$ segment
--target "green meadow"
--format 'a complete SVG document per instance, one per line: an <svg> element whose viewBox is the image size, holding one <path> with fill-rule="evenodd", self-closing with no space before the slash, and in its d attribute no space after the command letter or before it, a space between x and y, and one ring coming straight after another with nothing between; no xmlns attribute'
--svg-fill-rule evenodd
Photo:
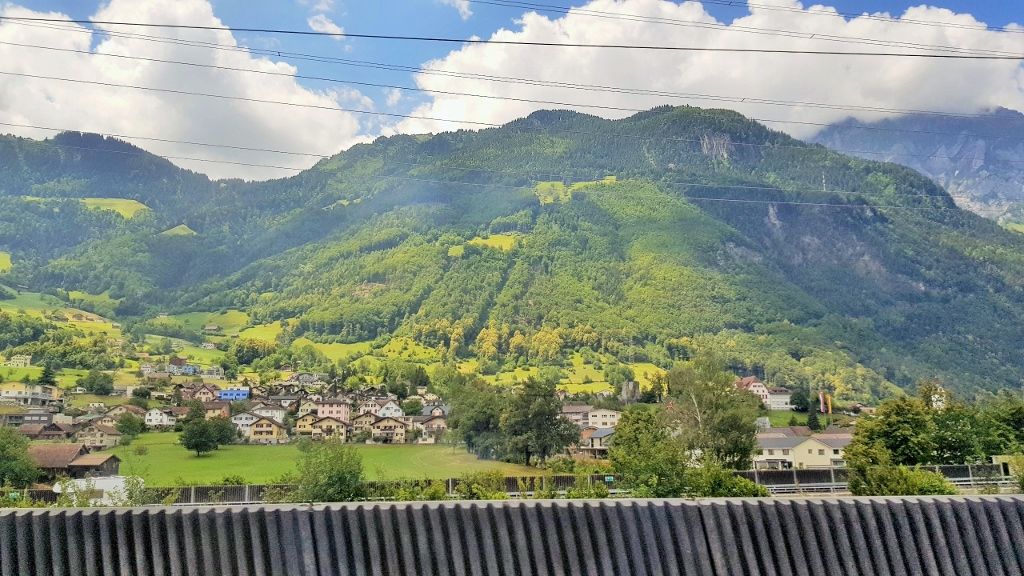
<svg viewBox="0 0 1024 576"><path fill-rule="evenodd" d="M165 486L180 483L214 483L229 475L241 476L251 483L266 483L294 470L299 451L295 444L270 446L254 445L228 445L200 457L177 444L178 433L144 433L129 446L116 448L112 451L122 459L121 473L142 476L150 486ZM459 476L467 472L499 470L506 474L536 474L536 470L513 464L478 459L461 448L444 445L352 445L362 455L365 477L370 480L389 479L445 478ZM145 445L145 454L139 455L135 449Z"/></svg>
<svg viewBox="0 0 1024 576"><path fill-rule="evenodd" d="M9 271L13 267L12 258L10 253L5 251L0 251L0 273L4 273Z"/></svg>
<svg viewBox="0 0 1024 576"><path fill-rule="evenodd" d="M144 204L135 200L120 198L82 198L80 203L91 209L108 210L116 212L124 218L129 220L142 212L150 209Z"/></svg>

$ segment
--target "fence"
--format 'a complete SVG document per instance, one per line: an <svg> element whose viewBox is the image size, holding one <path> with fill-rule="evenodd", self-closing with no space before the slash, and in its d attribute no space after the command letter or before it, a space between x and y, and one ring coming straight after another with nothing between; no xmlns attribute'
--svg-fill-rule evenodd
<svg viewBox="0 0 1024 576"><path fill-rule="evenodd" d="M215 485L210 486L146 487L143 504L155 505L254 504L287 500L295 485ZM848 492L848 468L822 468L817 469L763 470L736 471L735 475L747 478L766 487L773 494L815 494ZM539 492L551 492L562 495L577 486L577 480L582 477L591 485L602 484L613 494L628 494L620 476L611 474L596 474L587 476L559 475L535 476L504 476L504 490L510 498L528 498ZM1014 482L1005 463L980 465L947 465L921 467L942 474L955 485L962 488L972 488L1008 486ZM461 478L451 478L444 480L373 481L364 483L364 500L381 501L397 500L401 490L423 490L438 482L443 482L445 494L449 497L458 497ZM57 502L58 494L48 490L24 490L17 493L38 502L51 504Z"/></svg>

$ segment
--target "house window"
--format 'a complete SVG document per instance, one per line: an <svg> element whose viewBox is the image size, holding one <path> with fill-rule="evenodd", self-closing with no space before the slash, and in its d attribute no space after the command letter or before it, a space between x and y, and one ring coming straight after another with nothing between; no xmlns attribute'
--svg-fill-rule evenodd
<svg viewBox="0 0 1024 576"><path fill-rule="evenodd" d="M819 449L818 451L818 455L822 456L825 455L825 450L823 449Z"/></svg>
<svg viewBox="0 0 1024 576"><path fill-rule="evenodd" d="M833 453L834 455L838 455L840 454L840 450L838 449L833 449Z"/></svg>
<svg viewBox="0 0 1024 576"><path fill-rule="evenodd" d="M769 449L768 452L769 455L774 455L774 449Z"/></svg>
<svg viewBox="0 0 1024 576"><path fill-rule="evenodd" d="M813 450L812 449L808 449L807 452L809 455L813 454Z"/></svg>
<svg viewBox="0 0 1024 576"><path fill-rule="evenodd" d="M790 450L788 449L783 449L782 452L783 455L788 455L790 454Z"/></svg>

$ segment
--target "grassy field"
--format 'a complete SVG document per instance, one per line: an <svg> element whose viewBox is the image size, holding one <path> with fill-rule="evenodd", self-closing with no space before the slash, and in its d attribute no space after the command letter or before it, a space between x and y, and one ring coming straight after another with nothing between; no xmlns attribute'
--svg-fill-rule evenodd
<svg viewBox="0 0 1024 576"><path fill-rule="evenodd" d="M198 234L184 223L164 231L160 233L160 235L169 236L194 236Z"/></svg>
<svg viewBox="0 0 1024 576"><path fill-rule="evenodd" d="M440 360L437 351L422 345L410 338L406 337L396 337L391 339L385 347L381 350L381 354L384 358L393 359L399 359L416 362L431 363Z"/></svg>
<svg viewBox="0 0 1024 576"><path fill-rule="evenodd" d="M5 251L0 251L0 273L4 273L9 271L12 267L12 258L10 253Z"/></svg>
<svg viewBox="0 0 1024 576"><path fill-rule="evenodd" d="M264 446L252 445L224 446L210 454L198 457L177 445L177 433L146 433L128 447L117 447L113 452L123 459L121 473L142 476L150 486L174 484L178 481L191 482L215 482L228 475L238 475L253 483L269 482L294 469L299 452L295 445ZM521 466L499 462L480 460L459 447L422 445L353 445L363 456L364 473L368 479L435 478L455 477L467 472L498 469L508 474L536 474L535 470ZM135 446L147 446L147 454L140 456L135 453Z"/></svg>
<svg viewBox="0 0 1024 576"><path fill-rule="evenodd" d="M130 219L142 212L150 209L144 204L135 200L119 198L82 198L80 203L91 209L109 210L114 211L126 219Z"/></svg>
<svg viewBox="0 0 1024 576"><path fill-rule="evenodd" d="M805 425L807 420L807 413L803 413L786 410L770 410L768 414L772 427L784 427L789 425L791 418L795 416L799 425Z"/></svg>
<svg viewBox="0 0 1024 576"><path fill-rule="evenodd" d="M121 301L111 297L108 292L96 295L81 291L69 291L68 294L69 298L73 301L79 301L90 304L97 305L103 305L112 307Z"/></svg>
<svg viewBox="0 0 1024 576"><path fill-rule="evenodd" d="M273 322L275 323L258 325L239 331L238 338L261 340L269 342L274 342L283 329L280 322Z"/></svg>
<svg viewBox="0 0 1024 576"><path fill-rule="evenodd" d="M298 338L292 342L293 349L297 349L307 345L311 345L330 359L335 362L349 358L366 354L371 350L371 342L360 342L348 344L342 343L318 343L305 338Z"/></svg>
<svg viewBox="0 0 1024 576"><path fill-rule="evenodd" d="M55 297L44 294L29 292L16 293L15 299L5 300L0 300L0 309L11 311L23 310L27 313L38 316L44 311L59 309L64 309L67 305Z"/></svg>
<svg viewBox="0 0 1024 576"><path fill-rule="evenodd" d="M484 238L480 237L476 237L470 240L467 244L495 249L503 251L509 251L513 249L519 240L519 234L494 234Z"/></svg>
<svg viewBox="0 0 1024 576"><path fill-rule="evenodd" d="M1024 223L1013 222L1011 223L1005 224L1005 227L1010 230L1020 233L1024 233ZM0 266L2 266L2 261L0 261Z"/></svg>
<svg viewBox="0 0 1024 576"><path fill-rule="evenodd" d="M67 397L71 407L83 408L87 407L90 403L101 402L105 404L107 408L128 403L128 398L121 396L100 396L88 394L82 394L78 395L72 394Z"/></svg>
<svg viewBox="0 0 1024 576"><path fill-rule="evenodd" d="M223 334L229 336L238 334L243 328L249 324L249 316L244 312L236 310L230 310L223 312L199 312L171 315L157 322L173 323L193 332L201 332L204 326L212 324L221 327Z"/></svg>

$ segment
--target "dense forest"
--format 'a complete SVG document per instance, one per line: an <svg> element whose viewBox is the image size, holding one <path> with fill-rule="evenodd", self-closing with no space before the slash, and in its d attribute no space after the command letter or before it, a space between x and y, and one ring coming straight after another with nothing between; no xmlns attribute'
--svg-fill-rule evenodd
<svg viewBox="0 0 1024 576"><path fill-rule="evenodd" d="M1014 387L1024 378L1024 238L957 207L941 187L906 167L857 159L795 140L729 111L662 107L615 122L567 111L541 111L497 129L387 138L359 145L291 178L266 182L210 181L127 144L98 136L65 134L46 142L0 137L0 250L12 253L13 268L1 282L47 292L74 291L110 295L110 308L95 310L129 323L148 320L161 313L242 309L257 323L284 321L286 337L347 343L407 336L445 359L475 358L484 372L562 363L570 351L589 350L626 361L666 365L711 350L737 372L754 373L780 384L827 387L846 400L883 397L922 378L938 378L963 393ZM130 218L77 201L84 198L125 198L150 208Z"/></svg>

